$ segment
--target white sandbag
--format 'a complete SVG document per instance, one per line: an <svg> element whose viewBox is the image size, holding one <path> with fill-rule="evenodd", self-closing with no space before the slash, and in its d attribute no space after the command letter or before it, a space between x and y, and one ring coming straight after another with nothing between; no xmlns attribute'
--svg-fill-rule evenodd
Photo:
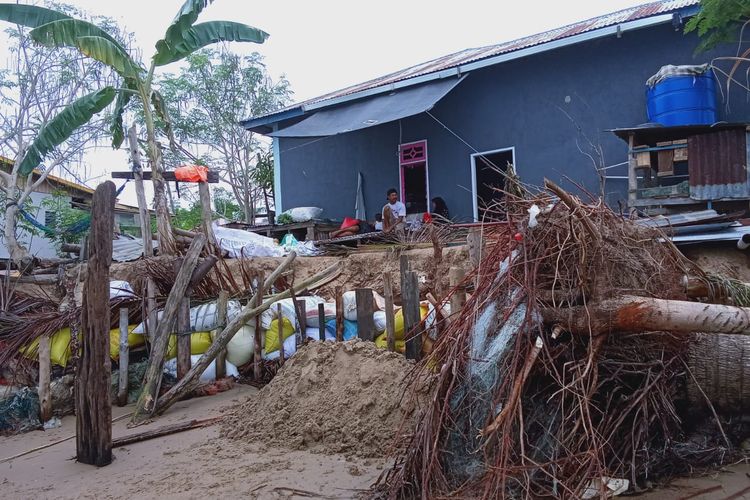
<svg viewBox="0 0 750 500"><path fill-rule="evenodd" d="M110 299L121 298L132 298L136 297L136 296L129 282L122 280L110 280L109 293Z"/></svg>
<svg viewBox="0 0 750 500"><path fill-rule="evenodd" d="M285 339L284 344L285 359L287 359L296 352L296 337L293 335ZM274 360L279 358L279 351L278 349L267 354L264 349L262 358L266 360Z"/></svg>
<svg viewBox="0 0 750 500"><path fill-rule="evenodd" d="M347 291L342 294L342 301L344 309L344 318L351 321L357 321L357 314L356 310L357 306L356 301L356 291ZM383 310L385 307L385 299L373 290L373 301L375 310Z"/></svg>
<svg viewBox="0 0 750 500"><path fill-rule="evenodd" d="M296 331L300 331L300 326L298 323L296 310L294 302L290 297L279 301L271 305L272 306L261 314L261 324L264 329L269 329L272 320L277 319L278 311L277 303L282 305L282 317L288 319L292 324ZM296 299L305 301L305 321L306 325L317 326L317 307L319 303L324 303L324 299L316 296L303 296ZM335 317L335 305L334 307L333 317Z"/></svg>
<svg viewBox="0 0 750 500"><path fill-rule="evenodd" d="M216 361L214 360L202 373L199 378L200 381L205 383L214 381L216 378ZM163 372L176 378L177 362L176 358L171 359L166 361L165 360ZM239 373L236 366L228 361L225 363L225 370L226 376L230 376L239 379ZM191 355L191 366L195 365L202 355Z"/></svg>
<svg viewBox="0 0 750 500"><path fill-rule="evenodd" d="M386 330L386 315L385 311L377 311L373 313L373 319L375 326L376 332L382 332Z"/></svg>
<svg viewBox="0 0 750 500"><path fill-rule="evenodd" d="M309 327L319 327L319 323L318 308L317 303L312 310L308 307L306 310L306 325ZM335 303L324 303L324 309L325 321L335 319L336 315L336 308Z"/></svg>
<svg viewBox="0 0 750 500"><path fill-rule="evenodd" d="M422 302L421 306L427 305L428 309L428 313L425 319L425 328L430 339L435 340L437 339L437 330L436 326L437 316L435 307L429 302ZM442 310L448 315L452 314L451 313L450 303L442 304Z"/></svg>
<svg viewBox="0 0 750 500"><path fill-rule="evenodd" d="M294 222L304 222L319 218L323 215L323 209L318 207L296 207L282 212L282 214L286 214L290 216Z"/></svg>
<svg viewBox="0 0 750 500"><path fill-rule="evenodd" d="M191 330L195 332L210 331L219 327L218 320L218 310L216 302L211 302L195 306L190 308L190 320ZM227 304L227 322L232 321L240 312L242 307L239 301L235 300L230 300ZM139 334L145 334L145 322L140 324L134 329L132 333ZM160 321L164 311L159 311L157 316Z"/></svg>
<svg viewBox="0 0 750 500"><path fill-rule="evenodd" d="M227 228L214 223L212 226L214 234L218 243L222 250L227 252L230 258L251 257L278 257L286 255L287 251L272 239L249 231Z"/></svg>
<svg viewBox="0 0 750 500"><path fill-rule="evenodd" d="M227 353L226 360L236 366L242 366L252 359L254 352L254 342L255 326L245 325L238 330L226 346ZM216 329L212 334L212 340L220 332Z"/></svg>

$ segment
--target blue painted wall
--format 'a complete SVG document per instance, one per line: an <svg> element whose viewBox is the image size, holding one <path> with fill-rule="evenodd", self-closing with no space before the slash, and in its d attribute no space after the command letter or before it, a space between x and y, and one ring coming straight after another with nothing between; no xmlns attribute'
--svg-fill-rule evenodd
<svg viewBox="0 0 750 500"><path fill-rule="evenodd" d="M626 161L626 144L606 129L633 126L646 122L645 81L664 64L697 64L710 61L713 56L735 52L737 47L723 47L713 53L694 55L697 37L676 32L670 23L559 49L474 71L431 111L432 115L450 129L452 134L427 113L396 122L328 138L279 139L283 208L314 205L324 208L326 217L337 218L353 214L357 172L363 172L368 218L381 209L388 187L399 187L397 144L425 139L428 143L430 194L445 198L453 216L468 219L473 215L470 157L473 152L515 147L517 171L524 182L540 187L545 176L574 191L575 187L566 176L595 194L600 190L593 162L584 154L593 152L592 146L601 148L605 165L611 165ZM732 104L730 113L721 105L721 118L727 121L750 122L750 108L742 91L735 89L730 97ZM606 200L613 206L627 197L627 180L610 180L606 184ZM607 170L608 175L627 175L626 166ZM459 135L470 147L454 136Z"/></svg>

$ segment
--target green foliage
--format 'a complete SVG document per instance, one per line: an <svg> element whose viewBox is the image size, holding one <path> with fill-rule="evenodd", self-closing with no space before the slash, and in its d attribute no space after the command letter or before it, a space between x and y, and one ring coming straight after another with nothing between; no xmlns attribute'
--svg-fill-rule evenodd
<svg viewBox="0 0 750 500"><path fill-rule="evenodd" d="M286 224L290 224L294 222L294 221L291 215L286 213L283 213L276 217L276 223L281 225Z"/></svg>
<svg viewBox="0 0 750 500"><path fill-rule="evenodd" d="M213 190L213 201L216 214L222 218L235 221L243 219L243 211L239 205L235 202L235 198L227 189L220 187Z"/></svg>
<svg viewBox="0 0 750 500"><path fill-rule="evenodd" d="M36 138L29 148L19 168L19 173L24 176L28 175L40 164L44 157L73 134L79 127L89 122L93 115L99 112L107 106L114 100L116 93L115 89L111 87L106 87L100 90L82 97L67 106L40 130Z"/></svg>
<svg viewBox="0 0 750 500"><path fill-rule="evenodd" d="M64 13L49 9L32 5L9 3L0 4L0 19L11 23L33 28L46 24L50 22L62 19L71 18Z"/></svg>
<svg viewBox="0 0 750 500"><path fill-rule="evenodd" d="M212 21L195 25L183 33L183 40L172 47L162 46L153 59L157 66L165 65L179 60L201 48L220 41L229 41L262 43L270 36L263 31L243 24L229 21Z"/></svg>
<svg viewBox="0 0 750 500"><path fill-rule="evenodd" d="M65 230L82 222L90 217L90 213L86 211L77 209L71 207L67 194L63 191L54 191L51 197L46 198L41 202L41 206L48 212L54 212L54 224L50 227L57 231L53 234L45 234L46 238L51 239L59 254L62 243L68 243L75 244L80 243L85 233L80 233L74 234Z"/></svg>
<svg viewBox="0 0 750 500"><path fill-rule="evenodd" d="M178 228L187 230L191 230L201 225L202 215L200 203L196 201L188 208L176 208L172 223Z"/></svg>
<svg viewBox="0 0 750 500"><path fill-rule="evenodd" d="M702 39L697 51L709 50L722 43L736 41L740 26L750 18L750 0L701 0L701 12L688 21L685 27L685 33L696 31Z"/></svg>

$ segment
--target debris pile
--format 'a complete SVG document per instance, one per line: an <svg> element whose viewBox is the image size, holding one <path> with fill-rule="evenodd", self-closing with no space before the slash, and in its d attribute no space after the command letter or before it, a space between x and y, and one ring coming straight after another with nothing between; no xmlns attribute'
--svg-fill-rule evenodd
<svg viewBox="0 0 750 500"><path fill-rule="evenodd" d="M709 413L708 430L699 440L688 435L693 431L678 401L687 399L684 387L690 371L687 361L692 331L706 325L723 324L725 333L747 330L749 325L728 326L720 315L701 322L704 306L690 301L685 279L709 282L710 278L688 260L655 228L644 228L617 215L601 203L586 205L551 183L546 184L551 193L525 198L508 194L502 208L507 218L506 237L488 251L476 273L466 278L476 286L464 309L445 326L432 352L410 376L430 378L434 392L410 437L406 439L392 470L380 480L379 491L396 497L581 498L605 497L613 491L637 491L658 480L706 466L716 466L738 456L733 450L748 432L741 425L731 437Z"/></svg>
<svg viewBox="0 0 750 500"><path fill-rule="evenodd" d="M237 407L225 421L222 432L232 439L259 440L270 444L325 453L339 453L364 457L379 457L390 452L396 436L413 428L414 408L409 400L402 400L404 376L414 367L401 355L377 348L372 343L355 340L341 343L313 342L300 349L259 393Z"/></svg>

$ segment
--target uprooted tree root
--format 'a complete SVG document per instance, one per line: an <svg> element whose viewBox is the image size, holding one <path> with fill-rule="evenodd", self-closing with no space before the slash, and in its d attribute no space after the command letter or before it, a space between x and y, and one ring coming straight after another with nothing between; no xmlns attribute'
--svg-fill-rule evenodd
<svg viewBox="0 0 750 500"><path fill-rule="evenodd" d="M549 188L563 200L551 206L552 198L542 195L530 200L508 197L505 208L508 219L504 238L485 257L475 275L466 277L478 286L459 315L444 327L431 355L421 362L417 376L431 376L435 391L403 453L397 457L394 467L382 477L374 493L392 498L480 497L485 498L579 498L584 495L605 496L607 478L627 479L632 492L652 481L727 462L733 456L723 438L713 442L687 442L685 425L675 403L686 373L685 357L688 337L662 332L616 332L582 335L568 334L564 324L544 324L540 311L544 308L586 307L596 301L628 294L667 299L686 299L684 275L705 276L656 230L643 228L614 214L602 204L584 205L552 184ZM537 226L530 229L527 211L533 204L542 209Z"/></svg>

